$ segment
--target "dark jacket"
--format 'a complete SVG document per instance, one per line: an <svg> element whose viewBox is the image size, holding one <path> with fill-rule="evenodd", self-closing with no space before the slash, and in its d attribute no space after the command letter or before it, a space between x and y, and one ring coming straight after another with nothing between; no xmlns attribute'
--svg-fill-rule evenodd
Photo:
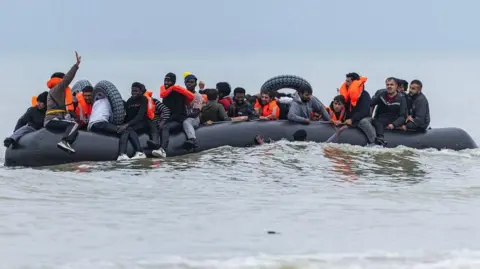
<svg viewBox="0 0 480 269"><path fill-rule="evenodd" d="M408 96L411 105L408 108L408 115L412 116L414 122L409 121L406 125L407 128L413 130L425 130L429 126L430 122L430 118L429 105L428 100L424 94L420 92L420 93L416 94L412 96Z"/></svg>
<svg viewBox="0 0 480 269"><path fill-rule="evenodd" d="M45 108L41 110L36 107L31 107L29 108L28 108L24 115L21 116L17 122L17 123L14 130L15 131L22 127L26 125L28 125L36 129L37 130L42 128L43 126L46 110Z"/></svg>
<svg viewBox="0 0 480 269"><path fill-rule="evenodd" d="M253 119L258 118L258 114L255 111L253 107L249 102L245 102L241 105L239 105L235 102L229 106L228 112L228 116L232 118L234 117L247 116L248 116L249 120Z"/></svg>
<svg viewBox="0 0 480 269"><path fill-rule="evenodd" d="M373 107L378 106L376 112L375 118L380 118L386 121L391 123L395 127L402 126L405 122L407 115L407 107L405 95L398 93L390 103L386 101L387 92L384 88L376 92L372 99L371 106Z"/></svg>
<svg viewBox="0 0 480 269"><path fill-rule="evenodd" d="M200 117L200 122L203 123L210 121L216 122L221 121L229 121L230 119L227 114L222 104L216 101L208 101L206 105L203 108Z"/></svg>
<svg viewBox="0 0 480 269"><path fill-rule="evenodd" d="M187 111L186 106L187 98L183 95L182 94L175 91L172 91L167 97L163 98L162 103L167 106L170 111L171 115L170 116L170 121L174 121L182 123L186 118L187 120Z"/></svg>
<svg viewBox="0 0 480 269"><path fill-rule="evenodd" d="M351 119L353 124L358 124L358 122L364 118L369 117L370 115L370 107L371 101L372 101L369 93L365 90L363 90L357 102L356 106L352 107L348 102L345 107L346 107L347 114L346 119Z"/></svg>
<svg viewBox="0 0 480 269"><path fill-rule="evenodd" d="M140 96L130 97L125 104L126 115L124 123L125 122L129 126L133 126L138 124L142 122L147 119L148 100L144 95Z"/></svg>

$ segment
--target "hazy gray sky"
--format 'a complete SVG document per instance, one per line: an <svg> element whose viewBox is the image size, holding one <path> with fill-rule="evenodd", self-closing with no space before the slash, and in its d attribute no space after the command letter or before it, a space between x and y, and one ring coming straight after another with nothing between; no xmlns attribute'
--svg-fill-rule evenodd
<svg viewBox="0 0 480 269"><path fill-rule="evenodd" d="M119 1L109 0L3 0L0 9L0 32L2 39L0 46L1 53L25 52L48 53L70 51L75 48L85 53L108 53L112 52L135 53L193 53L208 53L247 51L331 51L371 53L381 51L407 52L438 51L475 51L480 44L478 33L480 2L471 0L450 1L444 0L407 0L397 1L375 0L341 0L329 1L297 0L293 1L277 0L246 0L238 1L216 0L188 0L174 1L152 0Z"/></svg>

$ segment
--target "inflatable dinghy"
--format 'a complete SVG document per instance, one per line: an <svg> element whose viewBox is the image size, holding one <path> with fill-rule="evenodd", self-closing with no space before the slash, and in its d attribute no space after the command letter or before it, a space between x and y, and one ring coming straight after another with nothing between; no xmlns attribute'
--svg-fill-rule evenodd
<svg viewBox="0 0 480 269"><path fill-rule="evenodd" d="M338 128L329 123L323 122L313 122L308 125L297 124L286 121L252 121L234 123L230 122L218 123L201 127L196 131L197 135L198 147L195 152L203 151L223 146L244 147L255 145L257 135L263 137L265 141L286 139L291 141L298 140L298 134L302 134L305 141L323 142L344 143L353 145L366 146L367 140L363 132L356 128L348 128L337 134ZM8 148L5 155L5 166L41 166L88 161L112 161L118 158L118 138L84 131L80 131L75 143L72 145L77 153L69 154L58 148L56 144L61 140L63 134L50 132L44 128L33 133L28 134L20 139L16 149ZM388 143L386 147L391 148L403 146L419 149L433 148L459 150L477 148L476 144L466 132L457 128L436 128L421 132L406 132L397 130L385 131L385 138ZM187 136L181 132L170 136L169 146L167 150L167 156L177 156L192 153L182 148ZM141 145L146 148L147 135L140 135ZM129 143L128 150L128 155L133 157L133 149Z"/></svg>
<svg viewBox="0 0 480 269"><path fill-rule="evenodd" d="M260 135L266 141L286 139L291 141L300 140L319 142L344 143L353 145L366 146L367 142L366 136L358 128L334 127L330 122L312 122L308 125L294 123L284 120L272 121L224 122L201 127L196 130L198 146L193 152L198 152L223 146L244 147L255 145ZM63 133L55 133L45 129L42 129L22 137L15 148L7 148L5 155L5 166L43 166L88 161L115 161L118 156L118 138L85 131L81 131L72 146L77 152L73 154L67 153L57 147L57 143L61 140ZM421 132L406 132L398 130L385 130L386 147L391 148L403 146L419 149L431 148L459 150L477 148L476 142L463 130L458 128L436 128ZM119 125L123 123L125 113L123 99L114 85L107 81L100 81L95 85L93 94L95 101L97 95L106 93L112 106L113 116L112 123ZM309 82L299 76L281 75L267 80L260 88L275 91L287 88L296 90L302 86L311 88ZM177 156L187 154L192 152L183 148L186 137L184 133L171 134L166 156ZM142 147L146 148L148 136L144 134L139 137ZM76 89L88 84L87 81L78 81ZM127 152L130 157L134 154L132 147L129 143ZM280 106L284 116L288 110L288 106Z"/></svg>

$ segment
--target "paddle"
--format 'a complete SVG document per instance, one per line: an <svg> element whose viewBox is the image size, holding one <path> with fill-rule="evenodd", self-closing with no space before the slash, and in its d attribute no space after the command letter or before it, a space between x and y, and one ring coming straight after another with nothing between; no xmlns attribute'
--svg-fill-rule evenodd
<svg viewBox="0 0 480 269"><path fill-rule="evenodd" d="M337 129L335 126L332 127L336 129L336 131L330 138L325 141L325 143L329 143L331 142L339 136L342 132L348 128L348 125L344 125L341 127Z"/></svg>

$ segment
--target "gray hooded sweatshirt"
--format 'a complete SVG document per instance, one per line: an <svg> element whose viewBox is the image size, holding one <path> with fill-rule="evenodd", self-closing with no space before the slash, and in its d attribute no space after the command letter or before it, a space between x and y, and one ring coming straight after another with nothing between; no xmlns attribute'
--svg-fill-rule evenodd
<svg viewBox="0 0 480 269"><path fill-rule="evenodd" d="M293 100L291 103L288 114L288 120L294 122L303 123L307 123L310 118L310 114L314 111L317 112L321 112L323 120L327 121L329 120L329 116L323 104L316 97L312 96L311 100L307 102L303 102L298 94L299 93L294 93L293 97L292 95Z"/></svg>

